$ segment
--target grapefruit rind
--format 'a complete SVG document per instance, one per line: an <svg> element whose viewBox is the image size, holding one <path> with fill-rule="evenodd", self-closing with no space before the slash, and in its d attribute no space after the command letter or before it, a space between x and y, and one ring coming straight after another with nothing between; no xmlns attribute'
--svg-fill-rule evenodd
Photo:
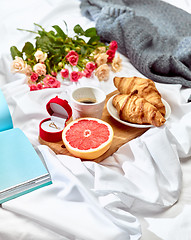
<svg viewBox="0 0 191 240"><path fill-rule="evenodd" d="M112 143L113 137L114 135L112 127L106 122L102 120L95 118L82 118L75 120L68 124L64 129L62 135L62 139L65 146L70 153L76 157L78 157L82 159L86 159L90 160L95 159L99 157L105 153L110 147ZM79 121L84 119L89 120L94 120L107 126L110 134L108 140L100 145L99 147L93 149L91 148L87 150L81 150L77 148L72 147L66 139L66 134L67 132L73 124L78 122Z"/></svg>

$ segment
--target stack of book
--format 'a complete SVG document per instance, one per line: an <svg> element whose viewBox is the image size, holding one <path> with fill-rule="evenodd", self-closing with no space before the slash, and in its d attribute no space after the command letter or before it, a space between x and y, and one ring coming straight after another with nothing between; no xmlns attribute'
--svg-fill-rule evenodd
<svg viewBox="0 0 191 240"><path fill-rule="evenodd" d="M22 130L18 128L14 128L10 112L6 101L0 89L0 204L4 202L20 196L47 185L52 184L50 175L42 158L37 152L32 145Z"/></svg>

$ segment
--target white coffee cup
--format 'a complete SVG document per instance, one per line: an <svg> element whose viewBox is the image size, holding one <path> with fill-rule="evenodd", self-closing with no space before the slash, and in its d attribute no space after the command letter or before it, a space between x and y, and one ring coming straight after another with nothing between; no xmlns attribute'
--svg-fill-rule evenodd
<svg viewBox="0 0 191 240"><path fill-rule="evenodd" d="M96 87L93 87L85 86L83 87L79 87L72 91L70 98L71 98L71 105L73 113L73 120L84 117L93 117L101 119L105 103L106 96L104 92L100 89Z"/></svg>

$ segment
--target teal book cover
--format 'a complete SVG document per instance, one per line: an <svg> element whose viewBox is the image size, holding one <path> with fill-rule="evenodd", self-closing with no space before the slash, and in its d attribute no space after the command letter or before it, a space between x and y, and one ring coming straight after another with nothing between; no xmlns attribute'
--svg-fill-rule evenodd
<svg viewBox="0 0 191 240"><path fill-rule="evenodd" d="M10 200L14 198L30 192L44 186L51 184L51 178L49 173L43 161L21 129L13 127L11 116L5 99L0 89L0 204L6 201Z"/></svg>

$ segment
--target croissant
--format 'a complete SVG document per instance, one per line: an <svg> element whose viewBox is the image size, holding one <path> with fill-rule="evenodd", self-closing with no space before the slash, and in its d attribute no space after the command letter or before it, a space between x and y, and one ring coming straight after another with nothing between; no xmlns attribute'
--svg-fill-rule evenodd
<svg viewBox="0 0 191 240"><path fill-rule="evenodd" d="M166 110L165 112L165 107L161 99L161 95L160 94L156 88L155 84L152 80L143 78L135 77L125 78L127 77L115 77L113 81L114 81L114 84L121 94L129 94L135 90L137 90L139 96L144 98L150 103L153 105L160 111L163 116L165 116Z"/></svg>
<svg viewBox="0 0 191 240"><path fill-rule="evenodd" d="M118 94L113 98L112 102L114 107L116 108L119 115L120 119L133 123L142 124L150 124L155 126L158 127L162 126L165 122L166 121L158 109L143 98L136 94L137 92L138 91L134 91L134 92L128 95L126 94Z"/></svg>

